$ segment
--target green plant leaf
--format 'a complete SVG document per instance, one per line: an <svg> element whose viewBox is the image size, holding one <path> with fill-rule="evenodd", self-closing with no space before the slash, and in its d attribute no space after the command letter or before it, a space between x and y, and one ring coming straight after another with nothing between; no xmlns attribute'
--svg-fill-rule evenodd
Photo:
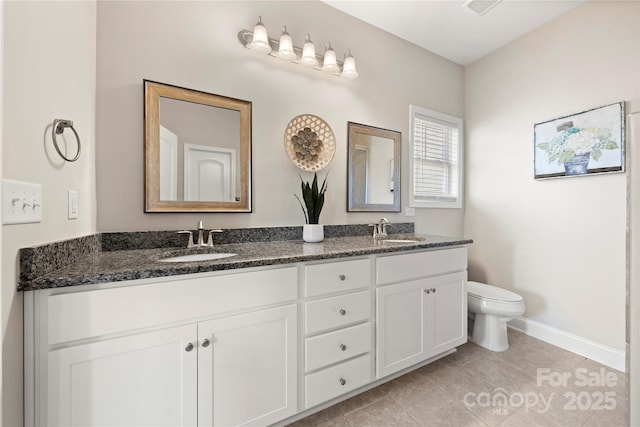
<svg viewBox="0 0 640 427"><path fill-rule="evenodd" d="M599 150L593 150L591 153L591 157L596 161L598 161L602 154L603 153Z"/></svg>
<svg viewBox="0 0 640 427"><path fill-rule="evenodd" d="M559 156L558 161L559 164L562 164L569 160L571 160L575 155L574 151L571 151L569 150L564 152Z"/></svg>
<svg viewBox="0 0 640 427"><path fill-rule="evenodd" d="M305 223L309 224L309 220L307 214L303 205L302 202L298 196L299 195L294 194L294 196L298 201L303 212L303 214L305 218Z"/></svg>
<svg viewBox="0 0 640 427"><path fill-rule="evenodd" d="M323 180L322 185L318 188L318 180L317 173L314 173L314 177L311 183L304 181L300 175L301 183L302 198L295 195L299 202L304 213L306 222L309 224L318 224L321 211L324 205L325 196L324 195L327 187L326 183L327 177Z"/></svg>
<svg viewBox="0 0 640 427"><path fill-rule="evenodd" d="M549 143L541 143L537 145L537 147L543 150L548 150L549 148Z"/></svg>
<svg viewBox="0 0 640 427"><path fill-rule="evenodd" d="M608 141L604 147L606 149L610 150L617 149L618 147L617 143L614 141Z"/></svg>

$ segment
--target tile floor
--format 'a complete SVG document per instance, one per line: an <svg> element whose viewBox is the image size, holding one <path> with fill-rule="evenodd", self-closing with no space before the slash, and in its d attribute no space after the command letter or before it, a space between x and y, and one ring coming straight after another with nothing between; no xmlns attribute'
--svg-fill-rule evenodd
<svg viewBox="0 0 640 427"><path fill-rule="evenodd" d="M470 342L460 347L457 352L422 368L296 422L291 427L304 427L308 426L331 427L473 426L530 427L536 426L565 427L581 426L588 427L614 427L627 425L626 376L620 372L510 329L509 333L510 349L501 353L491 352ZM549 368L538 375L538 368Z"/></svg>

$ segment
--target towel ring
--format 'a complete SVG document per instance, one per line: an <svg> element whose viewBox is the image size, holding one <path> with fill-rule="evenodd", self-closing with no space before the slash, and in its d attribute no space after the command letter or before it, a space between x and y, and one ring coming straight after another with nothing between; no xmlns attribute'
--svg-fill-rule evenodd
<svg viewBox="0 0 640 427"><path fill-rule="evenodd" d="M65 160L69 162L74 162L79 158L81 149L81 144L80 139L76 131L73 126L73 121L69 120L61 119L55 119L53 123L52 136L54 146L58 154ZM77 152L74 158L70 159L63 154L60 149L57 142L56 135L63 134L65 128L70 128L73 132L77 141Z"/></svg>

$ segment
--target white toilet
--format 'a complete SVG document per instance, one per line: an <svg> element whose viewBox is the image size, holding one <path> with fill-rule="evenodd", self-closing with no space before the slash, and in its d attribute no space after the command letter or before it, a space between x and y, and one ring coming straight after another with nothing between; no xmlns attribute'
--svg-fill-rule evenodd
<svg viewBox="0 0 640 427"><path fill-rule="evenodd" d="M507 322L523 314L525 309L522 297L511 291L482 283L469 281L467 289L468 299L468 307L470 322L471 341L487 349L498 352L508 350Z"/></svg>

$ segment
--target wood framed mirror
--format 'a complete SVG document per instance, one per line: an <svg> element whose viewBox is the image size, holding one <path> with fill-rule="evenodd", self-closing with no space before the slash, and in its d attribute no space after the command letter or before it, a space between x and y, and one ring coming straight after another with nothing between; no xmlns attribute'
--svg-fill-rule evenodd
<svg viewBox="0 0 640 427"><path fill-rule="evenodd" d="M348 122L348 168L347 201L348 211L400 212L401 194L400 173L401 151L401 133L396 131L388 130L352 122Z"/></svg>
<svg viewBox="0 0 640 427"><path fill-rule="evenodd" d="M145 212L252 212L251 180L252 106L251 102L151 81L144 79L145 153Z"/></svg>

